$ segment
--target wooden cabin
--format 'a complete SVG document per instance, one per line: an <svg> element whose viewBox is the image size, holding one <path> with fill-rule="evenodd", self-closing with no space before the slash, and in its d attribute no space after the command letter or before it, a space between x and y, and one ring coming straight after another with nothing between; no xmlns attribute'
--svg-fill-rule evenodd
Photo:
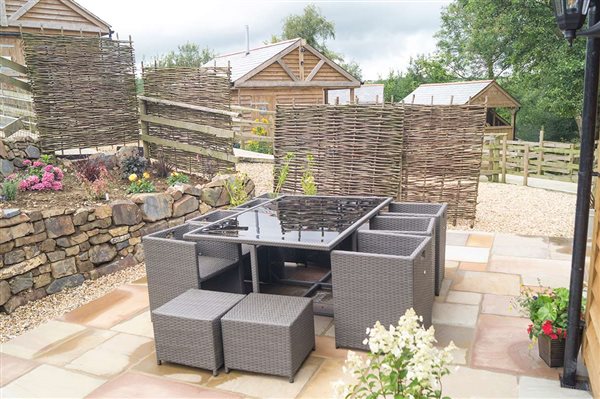
<svg viewBox="0 0 600 399"><path fill-rule="evenodd" d="M25 63L21 37L21 32L73 35L109 35L111 31L110 25L72 0L0 0L0 56L23 65Z"/></svg>
<svg viewBox="0 0 600 399"><path fill-rule="evenodd" d="M360 81L307 43L302 39L298 38L243 51L216 57L213 61L208 62L205 66L225 66L230 65L232 76L232 103L245 106L270 110L274 110L276 104L323 104L328 102L328 91L335 89L345 89L349 91L350 98L354 98L354 89L360 87Z"/></svg>
<svg viewBox="0 0 600 399"><path fill-rule="evenodd" d="M468 104L479 105L486 104L488 109L485 132L491 134L506 134L508 140L514 140L515 134L516 115L521 106L519 102L506 91L494 80L473 81L427 84L422 84L410 94L404 98L404 102L410 104L437 105L447 105L454 104L461 105ZM510 118L505 118L498 113L499 108L507 110L506 114L510 114Z"/></svg>

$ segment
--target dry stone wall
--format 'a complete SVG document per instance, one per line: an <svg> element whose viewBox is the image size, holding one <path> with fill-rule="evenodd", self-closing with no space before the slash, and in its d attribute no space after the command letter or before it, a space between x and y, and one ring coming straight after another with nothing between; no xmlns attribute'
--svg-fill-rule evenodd
<svg viewBox="0 0 600 399"><path fill-rule="evenodd" d="M141 239L144 235L181 224L214 208L228 206L230 199L224 183L227 176L217 176L213 181L203 186L180 185L170 188L164 193L136 194L125 200L119 200L90 208L22 211L18 209L0 209L0 305L5 312L10 313L27 302L82 284L85 279L94 279L143 261L144 255ZM246 191L251 197L254 193L254 182L246 180Z"/></svg>

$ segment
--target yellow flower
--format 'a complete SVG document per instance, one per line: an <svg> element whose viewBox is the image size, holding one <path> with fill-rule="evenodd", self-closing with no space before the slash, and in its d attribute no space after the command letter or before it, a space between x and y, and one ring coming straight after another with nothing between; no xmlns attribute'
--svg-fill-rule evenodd
<svg viewBox="0 0 600 399"><path fill-rule="evenodd" d="M146 172L143 173L143 178L145 179L149 179L150 177L150 173Z"/></svg>
<svg viewBox="0 0 600 399"><path fill-rule="evenodd" d="M267 124L269 123L268 119L264 118L262 119L262 123Z"/></svg>
<svg viewBox="0 0 600 399"><path fill-rule="evenodd" d="M259 119L257 118L256 117L255 122L259 122Z"/></svg>
<svg viewBox="0 0 600 399"><path fill-rule="evenodd" d="M138 176L135 174L131 174L128 178L130 182L133 182L137 180Z"/></svg>
<svg viewBox="0 0 600 399"><path fill-rule="evenodd" d="M175 177L176 177L180 174L177 172L172 172L171 175Z"/></svg>

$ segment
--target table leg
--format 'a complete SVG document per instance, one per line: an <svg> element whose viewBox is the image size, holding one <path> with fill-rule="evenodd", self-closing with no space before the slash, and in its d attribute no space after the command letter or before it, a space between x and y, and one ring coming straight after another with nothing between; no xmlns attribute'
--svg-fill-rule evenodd
<svg viewBox="0 0 600 399"><path fill-rule="evenodd" d="M259 287L259 276L257 250L255 245L250 245L250 254L251 266L252 288L253 292L257 293L260 292Z"/></svg>

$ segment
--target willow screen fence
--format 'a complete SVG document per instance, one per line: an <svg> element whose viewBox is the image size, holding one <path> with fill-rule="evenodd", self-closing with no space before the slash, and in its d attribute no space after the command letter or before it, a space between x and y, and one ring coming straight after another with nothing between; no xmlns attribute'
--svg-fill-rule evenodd
<svg viewBox="0 0 600 399"><path fill-rule="evenodd" d="M139 127L135 83L134 51L131 41L122 41L96 37L59 36L23 33L25 57L32 91L34 108L37 118L37 127L42 148L46 151L87 148L121 144L139 140Z"/></svg>
<svg viewBox="0 0 600 399"><path fill-rule="evenodd" d="M474 220L481 158L482 143L485 121L485 108L477 106L429 106L397 104L378 105L331 105L277 106L274 153L277 171L283 164L285 155L290 152L294 153L284 191L301 192L302 177L307 164L307 155L314 156L313 172L320 194L341 195L385 195L408 201L449 202L449 218L455 222L459 219Z"/></svg>
<svg viewBox="0 0 600 399"><path fill-rule="evenodd" d="M233 154L233 143L232 117L240 115L230 110L230 69L221 67L195 68L176 67L172 68L161 68L154 67L143 69L144 96L139 96L142 125L142 138L149 157L156 159L165 159L179 168L190 172L211 175L234 167L236 160Z"/></svg>

